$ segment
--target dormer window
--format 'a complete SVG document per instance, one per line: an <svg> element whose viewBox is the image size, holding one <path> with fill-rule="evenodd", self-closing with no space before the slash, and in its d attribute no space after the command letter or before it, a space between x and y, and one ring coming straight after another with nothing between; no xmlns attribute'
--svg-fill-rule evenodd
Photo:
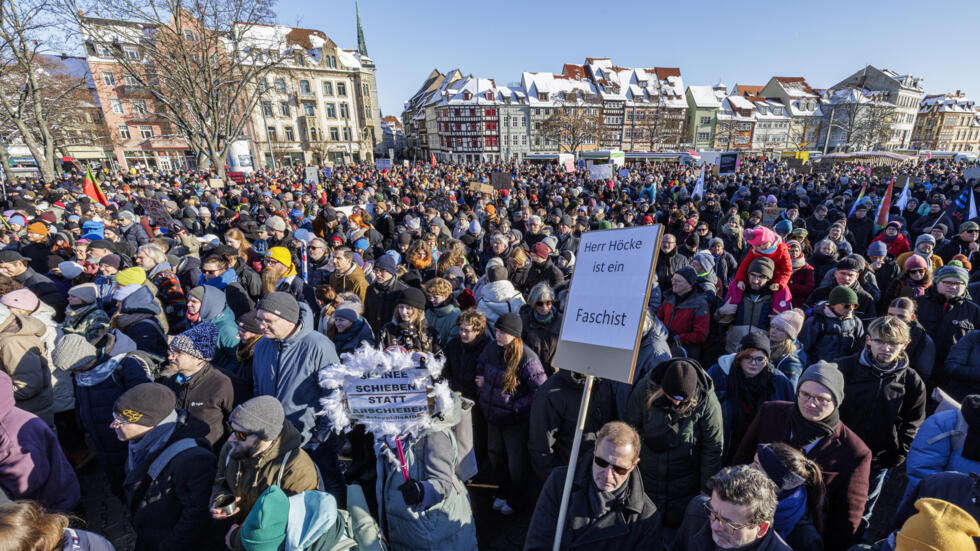
<svg viewBox="0 0 980 551"><path fill-rule="evenodd" d="M486 92L485 95L485 99L489 100L493 100L493 93L491 92Z"/></svg>
<svg viewBox="0 0 980 551"><path fill-rule="evenodd" d="M466 100L468 101L472 99L472 94L468 91L464 91L463 96L464 100Z"/></svg>
<svg viewBox="0 0 980 551"><path fill-rule="evenodd" d="M548 93L546 92L540 92L539 95L540 100L543 101L548 101Z"/></svg>

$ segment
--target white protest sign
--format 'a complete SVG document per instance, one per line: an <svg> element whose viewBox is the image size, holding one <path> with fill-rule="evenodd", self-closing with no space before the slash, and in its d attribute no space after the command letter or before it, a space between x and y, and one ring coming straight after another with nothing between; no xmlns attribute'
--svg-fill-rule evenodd
<svg viewBox="0 0 980 551"><path fill-rule="evenodd" d="M611 179L613 175L613 164L592 164L590 163L588 168L591 180L600 180L598 179L606 180Z"/></svg>
<svg viewBox="0 0 980 551"><path fill-rule="evenodd" d="M414 419L429 412L427 396L427 388L431 381L427 371L420 369L408 369L384 374L377 376L352 376L347 378L344 389L350 414L353 419L384 421Z"/></svg>
<svg viewBox="0 0 980 551"><path fill-rule="evenodd" d="M611 380L630 383L655 265L662 226L654 225L612 230L587 232L581 237L575 271L571 285L555 361L558 367Z"/></svg>
<svg viewBox="0 0 980 551"><path fill-rule="evenodd" d="M968 181L972 179L980 179L980 167L974 167L970 168L964 169L964 179Z"/></svg>

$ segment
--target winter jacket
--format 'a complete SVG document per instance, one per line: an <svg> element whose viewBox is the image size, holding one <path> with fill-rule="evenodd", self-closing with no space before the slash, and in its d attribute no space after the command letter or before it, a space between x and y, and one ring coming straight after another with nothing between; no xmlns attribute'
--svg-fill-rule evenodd
<svg viewBox="0 0 980 551"><path fill-rule="evenodd" d="M798 348L793 353L779 358L770 358L775 364L776 369L785 375L790 381L794 390L797 386L798 380L804 369L807 359L805 352L799 348L799 343L795 341Z"/></svg>
<svg viewBox="0 0 980 551"><path fill-rule="evenodd" d="M968 293L948 300L936 290L934 285L926 291L925 295L916 298L917 306L917 319L935 343L937 353L934 374L934 378L938 375L941 382L944 376L941 369L949 352L956 343L974 329L980 329L980 306L972 302Z"/></svg>
<svg viewBox="0 0 980 551"><path fill-rule="evenodd" d="M396 308L399 295L408 285L394 277L385 284L376 282L368 287L365 294L364 317L368 322L376 335L380 335L381 328L392 319Z"/></svg>
<svg viewBox="0 0 980 551"><path fill-rule="evenodd" d="M44 355L42 339L47 331L47 326L37 318L9 312L9 316L0 323L0 369L13 379L14 396L18 407L39 417L50 426L54 426L54 396L51 371Z"/></svg>
<svg viewBox="0 0 980 551"><path fill-rule="evenodd" d="M475 381L477 361L485 346L491 340L485 332L475 337L471 343L463 343L458 336L450 340L445 350L446 360L443 375L448 379L448 383L451 389L459 393L464 397L474 401L478 400L478 393Z"/></svg>
<svg viewBox="0 0 980 551"><path fill-rule="evenodd" d="M960 400L967 395L980 393L980 330L975 329L965 335L949 350L944 367L945 373L948 378L948 382L943 388L956 400Z"/></svg>
<svg viewBox="0 0 980 551"><path fill-rule="evenodd" d="M861 522L867 499L871 460L871 452L859 437L842 422L839 422L832 436L821 439L806 452L806 456L819 465L823 471L826 493L823 509L824 528L823 535L827 550L844 549L855 542L855 535ZM792 410L796 407L795 402L774 401L763 404L739 445L731 464L750 464L753 460L757 445L761 443L786 442L790 441Z"/></svg>
<svg viewBox="0 0 980 551"><path fill-rule="evenodd" d="M907 456L906 471L908 479L906 495L913 490L918 483L930 475L948 471L956 471L967 474L980 472L980 460L965 459L962 454L964 442L968 431L968 425L957 408L938 412L926 418L915 435Z"/></svg>
<svg viewBox="0 0 980 551"><path fill-rule="evenodd" d="M652 318L651 329L642 335L633 374L632 384L610 381L614 389L617 413L619 419L623 419L628 408L629 400L634 388L641 383L650 372L661 363L671 358L671 352L668 343L668 333L665 325L658 318Z"/></svg>
<svg viewBox="0 0 980 551"><path fill-rule="evenodd" d="M863 346L865 333L862 321L853 315L846 319L842 319L833 314L824 303L819 303L813 307L813 313L805 321L798 340L807 354L808 361L811 365L821 360L835 362L838 357L855 353Z"/></svg>
<svg viewBox="0 0 980 551"><path fill-rule="evenodd" d="M656 276L661 289L671 289L671 284L674 273L681 268L689 264L689 257L678 253L677 247L668 254L660 252L656 268ZM726 245L726 250L730 250Z"/></svg>
<svg viewBox="0 0 980 551"><path fill-rule="evenodd" d="M136 464L128 466L123 487L137 541L135 551L176 551L186 549L203 549L211 518L209 512L208 489L215 476L215 458L205 438L206 427L185 412L177 410L177 419L171 435L161 446ZM183 440L190 446L169 460L154 478L149 469L154 462L171 445ZM158 425L154 430L164 430L166 425Z"/></svg>
<svg viewBox="0 0 980 551"><path fill-rule="evenodd" d="M22 273L12 278L34 293L40 300L53 308L56 313L56 321L61 322L64 318L64 312L67 305L66 297L62 294L50 279L29 267Z"/></svg>
<svg viewBox="0 0 980 551"><path fill-rule="evenodd" d="M256 456L236 458L231 455L231 443L225 443L220 450L217 462L217 471L210 483L210 495L209 504L213 504L221 498L229 495L241 498L238 504L239 512L234 517L236 523L242 524L261 494L271 485L278 485L288 496L318 488L318 472L310 457L301 447L301 434L287 419L281 432L268 449ZM239 531L237 528L230 538L236 551L242 549Z"/></svg>
<svg viewBox="0 0 980 551"><path fill-rule="evenodd" d="M533 287L539 283L547 283L552 290L560 289L565 283L565 277L561 270L550 260L546 260L539 263L531 261L529 268L521 289L524 294L528 295Z"/></svg>
<svg viewBox="0 0 980 551"><path fill-rule="evenodd" d="M714 543L708 514L705 507L711 496L706 495L700 495L691 500L684 513L683 521L676 535L671 551L699 551L719 549ZM794 551L772 528L765 534L752 549L752 551Z"/></svg>
<svg viewBox="0 0 980 551"><path fill-rule="evenodd" d="M352 292L358 295L362 302L365 301L366 291L369 286L362 269L358 266L354 265L349 273L345 274L341 274L336 271L331 275L329 280L330 284L338 294L344 292Z"/></svg>
<svg viewBox="0 0 980 551"><path fill-rule="evenodd" d="M175 332L182 331L184 327L186 304L185 291L182 287L179 279L168 262L162 262L153 268L148 275L148 279L157 287L157 298L163 306L165 315L171 330Z"/></svg>
<svg viewBox="0 0 980 551"><path fill-rule="evenodd" d="M196 284L199 286L206 286L213 287L222 291L225 298L225 302L232 311L235 318L245 314L253 309L254 303L248 293L239 281L236 272L230 269L226 269L221 275L206 280L203 275Z"/></svg>
<svg viewBox="0 0 980 551"><path fill-rule="evenodd" d="M584 376L561 370L548 378L534 396L531 409L528 445L532 467L541 480L547 480L551 472L557 468L568 464L584 387ZM593 384L587 417L582 439L583 450L589 450L594 444L596 434L604 424L617 419L612 387L608 381L597 379Z"/></svg>
<svg viewBox="0 0 980 551"><path fill-rule="evenodd" d="M878 306L878 311L886 311L891 297L886 295L892 284L901 274L901 270L895 260L890 258L886 258L881 267L873 271L878 288L882 291Z"/></svg>
<svg viewBox="0 0 980 551"><path fill-rule="evenodd" d="M667 328L671 338L676 337L687 351L688 355L696 358L700 357L701 349L707 338L710 324L709 306L703 294L693 291L685 297L680 297L671 291L666 293L657 315Z"/></svg>
<svg viewBox="0 0 980 551"><path fill-rule="evenodd" d="M293 333L284 339L263 338L254 347L253 362L254 396L267 395L276 397L283 405L286 416L300 432L304 445L317 431L317 421L314 414L320 409L319 399L323 393L317 382L317 374L320 369L339 362L333 343L324 335L313 330L313 316L306 304L300 301L300 321Z"/></svg>
<svg viewBox="0 0 980 551"><path fill-rule="evenodd" d="M0 493L4 493L12 500L27 499L36 501L46 508L69 514L80 499L80 488L77 478L54 433L40 418L16 406L12 380L6 373L0 373Z"/></svg>
<svg viewBox="0 0 980 551"><path fill-rule="evenodd" d="M876 300L871 294L864 290L863 286L859 282L855 282L850 288L857 294L858 300L858 307L853 313L853 315L863 320L869 320L877 316ZM838 286L836 282L832 282L831 284L818 287L806 298L804 305L816 309L815 305L828 300L831 291Z"/></svg>
<svg viewBox="0 0 980 551"><path fill-rule="evenodd" d="M874 220L868 216L859 219L855 216L851 216L846 220L847 230L851 235L850 241L854 251L865 252L872 239L874 231Z"/></svg>
<svg viewBox="0 0 980 551"><path fill-rule="evenodd" d="M935 365L936 351L935 345L932 339L916 318L909 325L911 341L906 349L906 353L910 360L910 367L918 373L923 381L929 380ZM947 365L950 359L947 356Z"/></svg>
<svg viewBox="0 0 980 551"><path fill-rule="evenodd" d="M638 469L634 469L624 483L625 487L621 500L606 511L597 510L599 491L593 479L590 457L586 456L577 463L566 514L560 549L564 551L601 549L620 550L660 550L662 535L662 514L644 492L642 477ZM535 507L524 545L524 551L551 551L553 545L568 465L560 465L549 475Z"/></svg>
<svg viewBox="0 0 980 551"><path fill-rule="evenodd" d="M374 335L370 327L364 318L360 317L346 332L338 333L332 338L338 356L344 353L354 353L362 343L366 343L372 347L376 344Z"/></svg>
<svg viewBox="0 0 980 551"><path fill-rule="evenodd" d="M66 311L66 316L61 328L64 334L77 334L82 335L88 341L93 342L97 340L106 332L110 319L107 313L95 303L89 305L85 305L75 308L69 307Z"/></svg>
<svg viewBox="0 0 980 551"><path fill-rule="evenodd" d="M107 539L100 535L84 530L72 528L66 528L64 534L62 551L116 551L112 544Z"/></svg>
<svg viewBox="0 0 980 551"><path fill-rule="evenodd" d="M412 324L392 320L385 324L380 332L378 342L385 348L392 346L400 346L410 351L429 352L436 354L441 350L438 341L438 334L428 323L423 315L420 331Z"/></svg>
<svg viewBox="0 0 980 551"><path fill-rule="evenodd" d="M745 257L741 262L734 278L735 282L744 282L748 288L748 283L747 279L749 266L757 258L766 257L773 261L774 265L774 270L772 279L770 283L779 285L782 288L786 288L792 275L793 269L788 247L784 242L779 241L774 252L768 254L757 252L754 247L749 249Z"/></svg>
<svg viewBox="0 0 980 551"><path fill-rule="evenodd" d="M504 392L504 383L503 379L506 368L501 347L494 341L490 339L477 361L476 375L484 377L484 384L477 389L480 407L489 422L499 425L510 425L526 422L530 412L534 395L547 378L540 361L534 351L524 344L522 359L517 369L517 388L512 392Z"/></svg>
<svg viewBox="0 0 980 551"><path fill-rule="evenodd" d="M121 239L130 245L133 249L137 249L141 246L149 243L149 237L140 223L131 223L127 226L118 228Z"/></svg>
<svg viewBox="0 0 980 551"><path fill-rule="evenodd" d="M936 254L941 257L944 263L949 263L955 255L960 254L964 255L971 263L975 262L977 258L977 254L971 251L967 242L963 241L959 235L956 235L947 243L941 247L937 247Z"/></svg>
<svg viewBox="0 0 980 551"><path fill-rule="evenodd" d="M975 519L980 517L980 488L975 477L968 471L948 471L929 475L916 486L909 489L898 508L891 522L889 532L900 530L907 520L918 512L914 505L919 498L934 498L942 500L962 508L965 512ZM980 548L980 540L973 538L978 550Z"/></svg>
<svg viewBox="0 0 980 551"><path fill-rule="evenodd" d="M226 297L222 291L214 287L204 286L204 293L197 322L189 322L189 326L193 327L202 321L207 321L215 325L218 331L215 353L211 363L215 366L227 372L233 372L237 370L238 362L236 355L237 346L239 342L238 329L233 312L226 304Z"/></svg>
<svg viewBox="0 0 980 551"><path fill-rule="evenodd" d="M150 290L146 286L142 286L123 300L119 309L111 319L110 328L119 329L135 342L139 350L162 356L166 355L167 349L166 333L156 317L161 311Z"/></svg>
<svg viewBox="0 0 980 551"><path fill-rule="evenodd" d="M429 326L435 330L440 347L444 347L451 338L458 335L457 319L460 313L460 308L456 305L454 300L451 297L446 303L438 307L425 309L424 314Z"/></svg>
<svg viewBox="0 0 980 551"><path fill-rule="evenodd" d="M452 407L433 418L434 423L416 437L405 437L402 441L405 465L410 478L420 482L423 488L422 503L417 507L407 506L398 488L405 483L394 441L382 444L377 456L377 473L376 492L379 524L386 535L392 551L435 551L440 550L473 551L477 549L476 532L468 492L454 471L460 454L453 428L460 423L461 409L459 397L454 395Z"/></svg>
<svg viewBox="0 0 980 551"><path fill-rule="evenodd" d="M518 313L525 302L522 295L508 279L488 283L480 288L478 298L477 309L485 315L488 327L493 327L499 317L508 313Z"/></svg>
<svg viewBox="0 0 980 551"><path fill-rule="evenodd" d="M789 282L788 286L792 296L792 303L795 308L801 308L808 296L812 293L816 286L814 267L808 263L804 263L802 267L794 269Z"/></svg>
<svg viewBox="0 0 980 551"><path fill-rule="evenodd" d="M291 294L298 302L307 304L311 312L319 312L319 307L315 294L315 289L298 276L289 276L291 277L281 279L277 284L275 290Z"/></svg>
<svg viewBox="0 0 980 551"><path fill-rule="evenodd" d="M872 468L894 468L904 461L916 432L925 418L927 394L925 386L916 372L908 367L908 359L903 355L892 369L886 372L871 365L870 352L866 348L857 354L838 359L836 363L844 378L845 397L839 408L841 420L860 437L872 452Z"/></svg>
<svg viewBox="0 0 980 551"><path fill-rule="evenodd" d="M523 325L522 339L536 354L541 363L546 375L551 376L557 371L557 367L553 365L554 356L556 352L562 324L562 315L556 307L552 306L551 317L547 322L542 322L537 319L533 306L528 304L521 307L519 314Z"/></svg>
<svg viewBox="0 0 980 551"><path fill-rule="evenodd" d="M751 423L752 419L746 417L746 411L757 412L764 402L775 400L791 401L795 399L795 389L789 379L781 372L775 369L770 363L764 368L769 371L770 380L765 391L757 402L752 404L736 403L731 393L730 378L732 367L736 354L727 354L719 357L718 362L707 371L712 380L714 391L720 405L724 424L724 449L723 458L727 461L734 454L736 445L740 442L746 427ZM741 417L742 430L736 433L736 420Z"/></svg>
<svg viewBox="0 0 980 551"><path fill-rule="evenodd" d="M698 389L688 406L678 412L663 406L665 398L661 397L649 405L650 397L659 390L663 372L669 361L656 368L636 386L631 396L627 413L623 420L635 427L643 440L640 468L646 493L663 513L665 527L676 527L680 525L684 510L691 498L699 494L709 478L722 467L723 435L723 419L721 409L714 392L711 378L703 370L698 370ZM671 424L678 427L675 435L670 428Z"/></svg>
<svg viewBox="0 0 980 551"><path fill-rule="evenodd" d="M882 232L870 242L882 241L886 246L888 256L895 257L902 253L909 251L911 247L906 236L901 233L897 234L895 238L890 241L887 241L884 232ZM856 249L865 251L868 249Z"/></svg>
<svg viewBox="0 0 980 551"><path fill-rule="evenodd" d="M225 421L231 413L234 405L234 395L232 383L229 377L211 364L207 364L189 380L182 382L177 374L172 375L160 382L173 390L177 398L176 407L185 411L208 425L209 431L205 437L212 446L222 441L226 434Z"/></svg>

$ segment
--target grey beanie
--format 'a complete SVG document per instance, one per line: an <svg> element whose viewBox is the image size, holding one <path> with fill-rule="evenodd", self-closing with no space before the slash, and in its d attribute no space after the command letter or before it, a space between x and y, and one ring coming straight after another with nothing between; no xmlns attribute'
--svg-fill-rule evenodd
<svg viewBox="0 0 980 551"><path fill-rule="evenodd" d="M83 366L97 357L97 349L85 339L83 335L71 333L63 335L56 340L54 348L51 353L51 361L57 369L64 371L69 371Z"/></svg>
<svg viewBox="0 0 980 551"><path fill-rule="evenodd" d="M917 236L915 243L915 247L922 243L929 243L935 246L936 244L936 239L929 233L925 233Z"/></svg>
<svg viewBox="0 0 980 551"><path fill-rule="evenodd" d="M265 395L252 398L235 408L229 417L229 423L233 422L245 432L257 434L262 441L274 441L283 430L285 418L283 407L275 397Z"/></svg>
<svg viewBox="0 0 980 551"><path fill-rule="evenodd" d="M268 294L260 300L256 306L256 310L264 310L295 324L299 323L301 312L298 302L290 293L276 291Z"/></svg>
<svg viewBox="0 0 980 551"><path fill-rule="evenodd" d="M873 241L868 247L867 251L869 256L873 256L882 257L887 256L887 248L886 244L882 241Z"/></svg>
<svg viewBox="0 0 980 551"><path fill-rule="evenodd" d="M696 259L705 271L705 273L709 273L713 271L715 266L714 258L709 252L705 251L701 251L693 256L692 261Z"/></svg>
<svg viewBox="0 0 980 551"><path fill-rule="evenodd" d="M831 363L821 360L807 368L800 377L797 386L798 390L805 381L813 381L818 383L828 389L832 396L837 407L839 408L844 398L844 390L845 382L842 374L835 363Z"/></svg>

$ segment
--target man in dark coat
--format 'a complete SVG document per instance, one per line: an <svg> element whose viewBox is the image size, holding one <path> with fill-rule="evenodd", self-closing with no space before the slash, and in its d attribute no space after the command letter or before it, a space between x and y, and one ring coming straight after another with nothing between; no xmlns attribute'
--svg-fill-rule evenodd
<svg viewBox="0 0 980 551"><path fill-rule="evenodd" d="M826 493L823 510L824 528L822 535L827 549L844 549L855 543L867 500L871 452L858 436L841 421L838 409L844 398L844 378L835 365L825 362L819 362L806 369L799 379L796 402L773 401L763 404L742 440L732 460L732 464L748 464L753 461L757 445L761 443L785 442L801 450L823 470Z"/></svg>
<svg viewBox="0 0 980 551"><path fill-rule="evenodd" d="M639 462L640 438L633 428L622 422L607 423L599 432L594 455L587 455L577 464L559 549L565 550L608 549L659 549L662 543L661 514L644 492L642 478L635 468ZM548 478L535 507L524 546L525 551L551 550L553 546L567 467L563 466L555 469Z"/></svg>
<svg viewBox="0 0 980 551"><path fill-rule="evenodd" d="M741 465L722 469L708 480L707 485L710 494L696 497L687 506L683 522L671 547L672 551L697 551L717 549L740 549L756 551L792 551L774 530L774 521L777 504L777 485L762 472L747 466Z"/></svg>
<svg viewBox="0 0 980 551"><path fill-rule="evenodd" d="M55 313L55 320L59 322L63 321L67 304L66 299L51 280L28 266L30 260L15 250L0 251L0 274L10 276L19 283L33 292L40 300L54 309Z"/></svg>
<svg viewBox="0 0 980 551"><path fill-rule="evenodd" d="M370 325L376 336L380 334L381 328L387 323L392 320L400 292L409 287L397 277L397 265L393 257L387 254L382 254L375 262L374 266L375 282L368 287L365 296L365 308L364 317Z"/></svg>
<svg viewBox="0 0 980 551"><path fill-rule="evenodd" d="M533 287L539 283L543 282L548 284L553 290L562 287L565 283L565 278L562 272L549 258L551 251L547 244L540 241L532 245L529 256L531 260L527 275L521 290L527 296Z"/></svg>
<svg viewBox="0 0 980 551"><path fill-rule="evenodd" d="M118 217L119 227L119 232L121 240L129 244L134 250L149 242L149 237L141 224L136 221L136 217L132 211L125 210L120 212Z"/></svg>
<svg viewBox="0 0 980 551"><path fill-rule="evenodd" d="M868 206L866 202L861 202L855 209L854 214L847 219L847 230L852 234L849 240L855 252L862 252L867 250L868 245L874 237L874 220L868 216Z"/></svg>
<svg viewBox="0 0 980 551"><path fill-rule="evenodd" d="M146 383L136 386L121 395L114 405L114 419L111 425L119 439L129 443L124 491L137 539L135 549L141 551L184 549L203 549L209 522L208 501L216 470L216 459L206 439L207 427L184 411L175 409L176 397L170 389L157 383Z"/></svg>

